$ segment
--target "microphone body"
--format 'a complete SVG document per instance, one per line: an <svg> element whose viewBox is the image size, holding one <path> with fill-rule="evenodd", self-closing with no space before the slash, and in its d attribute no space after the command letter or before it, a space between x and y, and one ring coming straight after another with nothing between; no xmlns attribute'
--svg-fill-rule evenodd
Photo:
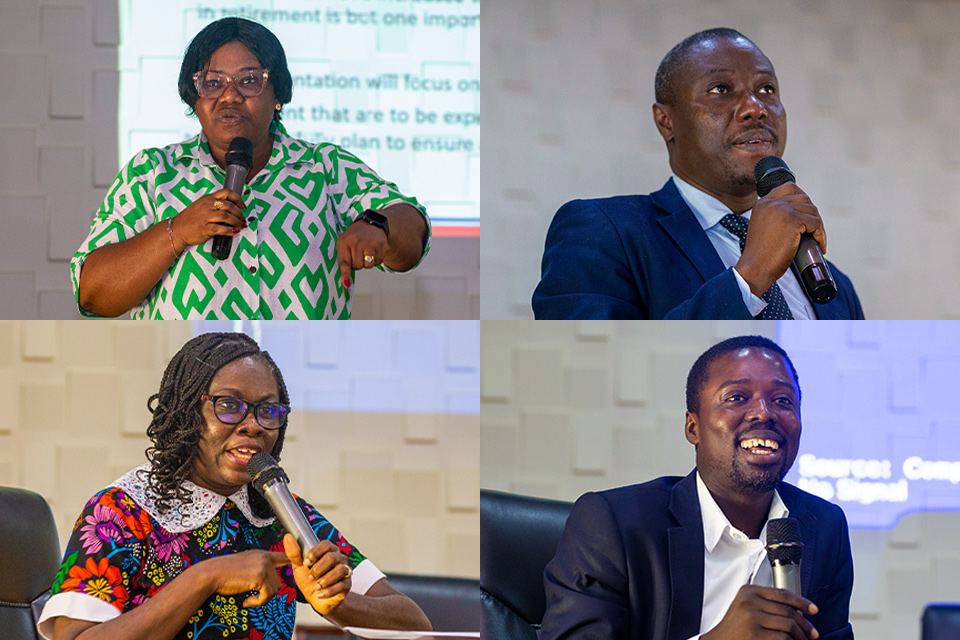
<svg viewBox="0 0 960 640"><path fill-rule="evenodd" d="M319 539L308 522L301 508L292 495L288 487L288 478L269 453L262 452L254 455L248 463L248 470L254 487L267 501L283 526L297 541L303 555L319 543Z"/></svg>
<svg viewBox="0 0 960 640"><path fill-rule="evenodd" d="M814 237L809 233L803 233L801 238L794 262L803 285L808 295L815 303L824 304L832 300L837 294L837 287L834 279ZM758 162L755 169L758 196L763 197L775 188L787 182L795 182L795 177L783 160L776 156L767 156Z"/></svg>
<svg viewBox="0 0 960 640"><path fill-rule="evenodd" d="M247 174L252 165L252 154L253 148L250 140L242 137L237 137L232 140L228 151L225 156L226 166L226 176L224 188L238 194L242 194ZM214 236L211 252L217 260L226 260L229 256L232 245L232 236Z"/></svg>
<svg viewBox="0 0 960 640"><path fill-rule="evenodd" d="M801 596L800 569L799 564L784 564L774 563L772 566L775 588L784 589Z"/></svg>
<svg viewBox="0 0 960 640"><path fill-rule="evenodd" d="M781 518L768 520L766 548L773 575L774 587L787 590L797 595L801 595L800 565L803 545L800 534L798 521L793 518Z"/></svg>

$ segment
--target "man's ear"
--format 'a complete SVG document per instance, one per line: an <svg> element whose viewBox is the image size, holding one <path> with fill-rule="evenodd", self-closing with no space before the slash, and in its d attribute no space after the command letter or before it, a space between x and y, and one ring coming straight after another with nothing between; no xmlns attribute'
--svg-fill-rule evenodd
<svg viewBox="0 0 960 640"><path fill-rule="evenodd" d="M668 143L672 141L674 137L673 130L673 121L672 110L669 104L654 103L652 106L654 121L664 141Z"/></svg>
<svg viewBox="0 0 960 640"><path fill-rule="evenodd" d="M687 411L685 414L685 436L688 441L695 446L699 444L699 423L697 414Z"/></svg>

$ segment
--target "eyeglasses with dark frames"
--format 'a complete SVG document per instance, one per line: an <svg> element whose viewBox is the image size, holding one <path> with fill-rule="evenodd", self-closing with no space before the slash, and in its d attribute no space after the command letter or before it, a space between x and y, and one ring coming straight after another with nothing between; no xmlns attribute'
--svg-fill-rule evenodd
<svg viewBox="0 0 960 640"><path fill-rule="evenodd" d="M232 82L241 95L247 98L256 97L262 93L269 79L269 72L265 69L245 69L232 76L218 72L206 71L198 71L192 76L199 95L205 98L219 98L224 92L227 86Z"/></svg>
<svg viewBox="0 0 960 640"><path fill-rule="evenodd" d="M286 417L290 410L290 406L285 404L267 401L252 403L230 395L217 395L211 396L203 393L200 397L202 401L209 401L213 403L215 416L223 423L233 425L240 424L252 410L258 425L267 430L277 430L285 423Z"/></svg>

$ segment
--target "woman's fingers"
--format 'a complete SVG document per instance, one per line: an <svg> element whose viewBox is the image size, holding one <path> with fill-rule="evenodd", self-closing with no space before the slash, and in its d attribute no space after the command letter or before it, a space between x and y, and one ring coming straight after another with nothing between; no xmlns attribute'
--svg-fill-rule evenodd
<svg viewBox="0 0 960 640"><path fill-rule="evenodd" d="M247 226L243 211L243 204L237 195L227 191L220 192L230 194L233 198L220 199L214 195L209 203L210 210L207 217L208 225L213 224L229 228L225 230L212 228L211 235L227 235L238 232Z"/></svg>
<svg viewBox="0 0 960 640"><path fill-rule="evenodd" d="M301 554L301 550L294 536L290 533L286 533L283 538L283 542L285 555L291 564L295 567L302 565L303 561Z"/></svg>
<svg viewBox="0 0 960 640"><path fill-rule="evenodd" d="M356 221L344 230L338 238L337 247L341 277L345 285L349 288L352 271L379 266L383 261L389 248L389 243L383 230L362 221Z"/></svg>
<svg viewBox="0 0 960 640"><path fill-rule="evenodd" d="M324 589L343 581L350 579L352 576L352 571L347 564L337 564L328 571L318 576L317 577L317 589Z"/></svg>
<svg viewBox="0 0 960 640"><path fill-rule="evenodd" d="M234 235L247 226L243 211L245 204L239 195L224 189L202 197L192 203L176 216L175 233L178 240L188 245L199 245L212 236L229 236Z"/></svg>
<svg viewBox="0 0 960 640"><path fill-rule="evenodd" d="M212 576L213 591L225 595L240 594L253 591L243 602L243 607L261 606L280 591L281 583L276 568L290 563L285 553L260 550L250 550L245 552L218 557L196 564L198 570Z"/></svg>
<svg viewBox="0 0 960 640"><path fill-rule="evenodd" d="M246 205L242 199L241 195L227 189L221 189L209 195L217 200L227 200L231 202L241 209L245 209Z"/></svg>
<svg viewBox="0 0 960 640"><path fill-rule="evenodd" d="M248 608L261 606L267 602L276 592L272 592L265 587L261 587L258 591L256 595L252 595L247 597L242 604L243 607Z"/></svg>
<svg viewBox="0 0 960 640"><path fill-rule="evenodd" d="M322 583L325 581L318 581L315 587L315 591L318 598L325 599L329 599L339 594L346 595L350 590L352 585L351 572L344 572L344 574L335 580L331 580L327 586Z"/></svg>
<svg viewBox="0 0 960 640"><path fill-rule="evenodd" d="M283 541L286 559L294 566L294 576L304 594L312 593L316 599L323 600L321 608L328 611L336 606L348 593L352 584L351 578L353 572L347 563L347 559L331 541L323 540L312 548L305 554L301 554L299 546L291 534L286 534Z"/></svg>

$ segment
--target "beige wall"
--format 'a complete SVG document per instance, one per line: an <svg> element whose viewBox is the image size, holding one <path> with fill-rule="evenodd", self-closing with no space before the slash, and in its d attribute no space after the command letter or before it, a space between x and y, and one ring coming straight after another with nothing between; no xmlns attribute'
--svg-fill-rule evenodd
<svg viewBox="0 0 960 640"><path fill-rule="evenodd" d="M775 338L776 323L759 321L674 322L670 321L632 322L581 321L526 322L522 320L482 323L481 434L481 483L483 487L532 495L572 500L587 490L629 484L661 475L686 475L694 466L694 451L683 435L686 374L697 356L717 341L733 335L754 334Z"/></svg>
<svg viewBox="0 0 960 640"><path fill-rule="evenodd" d="M146 461L143 452L150 442L144 435L149 419L145 400L157 389L168 358L192 335L190 322L77 322L33 321L29 322L0 322L0 402L6 418L0 422L0 484L30 489L43 495L51 505L60 532L61 550L86 500L126 471ZM282 460L294 490L317 507L384 571L478 577L479 571L478 458L479 420L477 415L297 411L294 405ZM307 323L289 323L285 331L305 332ZM367 328L372 334L390 330L385 322ZM356 357L346 348L334 350L340 358Z"/></svg>
<svg viewBox="0 0 960 640"><path fill-rule="evenodd" d="M89 231L93 215L126 158L118 158L117 130L119 79L117 48L119 41L119 4L117 0L5 0L0 19L0 120L0 215L5 231L0 236L0 319L78 319L70 283L69 260ZM355 286L355 317L366 319L467 319L479 317L479 238L434 237L430 256L413 272L402 275L360 273Z"/></svg>
<svg viewBox="0 0 960 640"><path fill-rule="evenodd" d="M670 175L665 147L652 121L653 79L658 62L673 45L698 30L720 26L737 28L758 43L775 65L789 119L789 140L784 158L821 211L829 237L829 257L853 279L868 318L960 318L960 266L955 249L960 236L960 128L955 117L960 103L960 3L953 0L644 0L485 0L481 60L483 72L482 111L484 233L482 247L482 318L531 318L530 298L539 278L544 239L554 212L570 199L644 193L659 189Z"/></svg>
<svg viewBox="0 0 960 640"><path fill-rule="evenodd" d="M663 475L685 475L694 467L694 451L683 435L686 375L696 358L711 345L729 336L752 333L776 338L776 322L545 322L482 322L481 443L481 487L572 501L584 492L645 481ZM930 601L960 601L960 553L955 546L960 530L960 512L907 514L893 530L850 530L856 572L851 617L857 637L885 640L919 638L922 607ZM834 335L872 326L804 325L804 339L813 340L818 327ZM916 342L902 348L923 351L922 341L936 334L935 328L918 326ZM874 372L876 380L892 379L884 373L891 363L877 357ZM825 340L812 353L828 359L829 341ZM885 388L877 398L896 397L894 390ZM818 428L818 421L811 418L804 425L807 430ZM809 381L811 388L824 385L819 381Z"/></svg>

